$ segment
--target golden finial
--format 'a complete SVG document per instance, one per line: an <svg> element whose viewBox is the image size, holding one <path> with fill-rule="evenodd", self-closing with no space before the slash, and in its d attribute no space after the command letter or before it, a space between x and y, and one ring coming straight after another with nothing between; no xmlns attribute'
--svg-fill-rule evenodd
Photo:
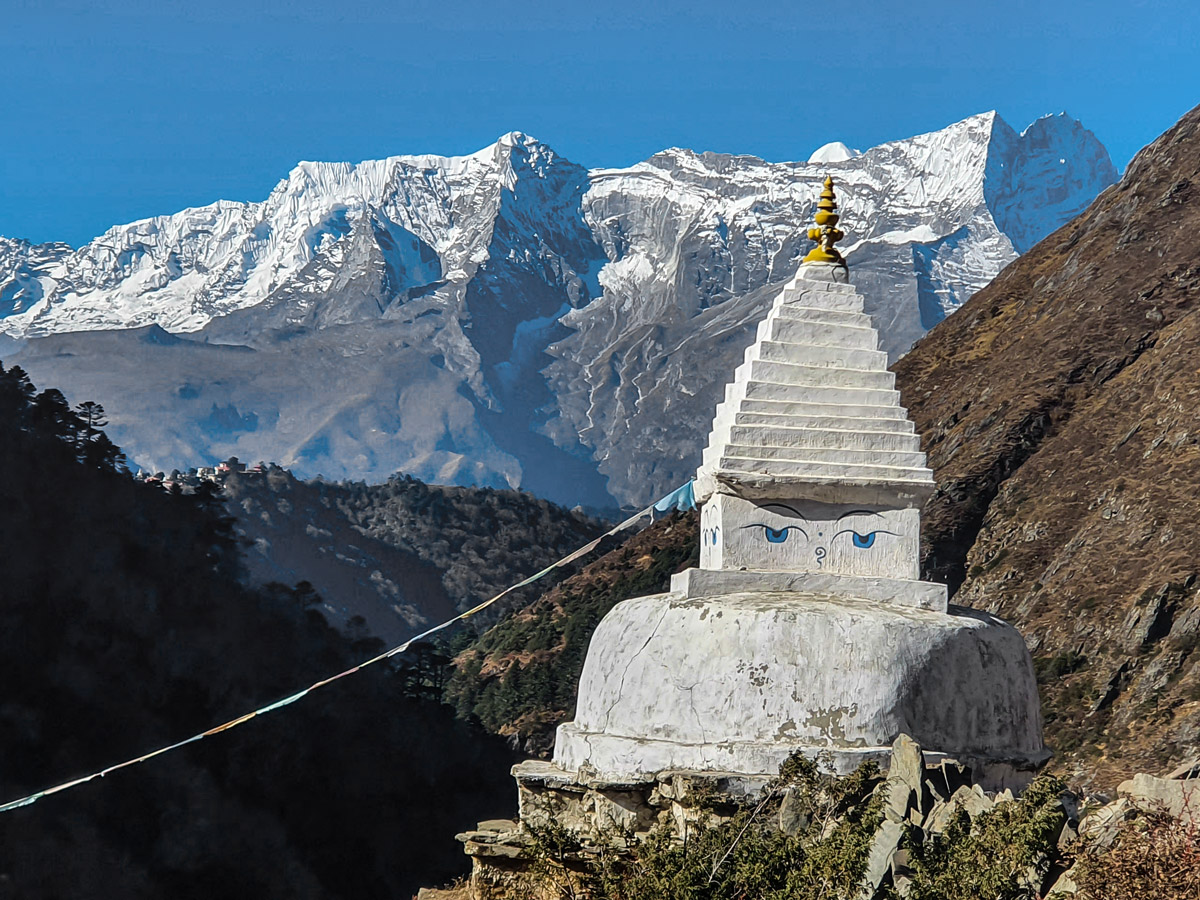
<svg viewBox="0 0 1200 900"><path fill-rule="evenodd" d="M844 261L834 244L845 236L836 226L840 218L836 211L837 207L832 178L827 176L824 183L824 188L820 196L815 217L816 227L808 229L808 238L818 244L804 258L803 263L818 262L840 264L844 265Z"/></svg>

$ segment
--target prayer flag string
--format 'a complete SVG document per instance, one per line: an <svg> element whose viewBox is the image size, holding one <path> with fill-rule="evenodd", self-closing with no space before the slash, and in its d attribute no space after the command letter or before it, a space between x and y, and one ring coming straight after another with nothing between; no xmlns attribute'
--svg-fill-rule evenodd
<svg viewBox="0 0 1200 900"><path fill-rule="evenodd" d="M318 689L406 651L414 644L484 610L514 591L534 583L556 569L571 563L595 550L603 540L630 527L646 516L669 509L683 509L695 506L690 482L648 507L631 516L607 532L549 566L509 587L487 600L409 639L403 643L349 669L319 681L287 697L180 741L76 779L50 787L0 806L0 813L30 805L47 796L61 792L125 768L134 766L192 743L229 730L260 716L286 707Z"/></svg>

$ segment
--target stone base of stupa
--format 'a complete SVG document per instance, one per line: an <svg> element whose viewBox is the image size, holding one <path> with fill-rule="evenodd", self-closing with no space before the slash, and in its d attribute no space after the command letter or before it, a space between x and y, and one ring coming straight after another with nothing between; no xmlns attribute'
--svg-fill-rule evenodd
<svg viewBox="0 0 1200 900"><path fill-rule="evenodd" d="M607 780L587 771L571 772L541 760L530 760L512 767L518 790L519 816L514 820L500 819L481 822L474 829L456 836L473 862L469 896L480 899L531 897L526 880L532 870L530 851L535 830L553 825L569 830L579 842L578 848L555 859L563 868L558 877L570 880L572 872L580 872L603 851L612 852L615 840L642 840L655 829L665 828L682 837L695 823L716 824L735 814L740 806L758 801L772 778L716 772L665 771L640 780ZM951 771L949 778L956 784L970 780L960 772Z"/></svg>
<svg viewBox="0 0 1200 900"><path fill-rule="evenodd" d="M1022 788L1049 756L1042 743L1038 695L1029 653L1016 629L983 612L945 605L944 586L892 579L692 570L675 578L673 592L623 601L608 614L594 633L581 679L575 720L559 727L554 756L557 768L613 783L643 783L663 771L683 770L772 777L786 758L797 750L820 759L836 774L846 774L867 759L885 760L897 735L910 734L925 748L928 764L948 758L971 767L986 789Z"/></svg>
<svg viewBox="0 0 1200 900"><path fill-rule="evenodd" d="M566 896L573 888L578 896L586 896L587 873L603 857L624 856L652 834L663 831L682 841L697 828L717 826L743 810L757 807L779 784L777 777L714 771L667 770L636 780L610 780L586 768L570 772L546 761L530 760L512 767L520 801L518 818L488 820L457 836L472 861L472 873L464 893L472 900L527 900L531 897ZM907 805L925 813L926 827L935 832L960 808L974 814L992 805L970 767L953 760L920 763L922 749L905 734L879 762L881 771L871 781L889 798L909 797L910 804L893 806L892 816L907 819ZM556 848L552 869L554 890L544 894L547 867L539 858L537 836L549 825L565 831L570 837ZM805 820L786 799L777 811L762 817L762 827L793 835ZM875 839L882 850L896 849L901 830L893 823L882 825ZM897 792L888 786L899 781L904 787ZM877 862L888 863L886 851ZM911 822L920 823L920 813Z"/></svg>

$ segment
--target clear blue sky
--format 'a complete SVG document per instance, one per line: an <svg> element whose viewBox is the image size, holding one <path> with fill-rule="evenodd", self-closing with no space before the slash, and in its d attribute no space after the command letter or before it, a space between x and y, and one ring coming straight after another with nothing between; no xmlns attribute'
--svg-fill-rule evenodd
<svg viewBox="0 0 1200 900"><path fill-rule="evenodd" d="M1099 135L1119 167L1200 100L1200 13L1196 2L982 2L978 0L812 3L749 0L583 3L566 0L289 0L277 3L214 0L0 0L0 235L81 243L113 224L223 199L262 199L299 159L352 160L415 152L455 154L475 151L511 129L533 134L572 160L590 166L630 164L668 146L755 154L773 160L804 159L816 146L836 138L858 148L934 129L993 107L1018 131L1040 114L1065 110Z"/></svg>

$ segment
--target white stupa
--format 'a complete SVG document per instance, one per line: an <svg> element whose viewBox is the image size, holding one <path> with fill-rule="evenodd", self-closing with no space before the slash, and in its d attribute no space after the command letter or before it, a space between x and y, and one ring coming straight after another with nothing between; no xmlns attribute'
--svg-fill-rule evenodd
<svg viewBox="0 0 1200 900"><path fill-rule="evenodd" d="M1046 759L1034 673L1024 641L1012 627L985 613L947 605L946 586L919 581L920 508L934 484L869 319L834 243L841 238L831 180L827 178L810 238L819 243L776 299L719 405L695 486L701 507L701 566L673 577L670 593L623 601L602 620L592 639L580 682L576 719L558 728L554 765L610 781L633 780L676 769L771 775L793 750L829 755L837 771L846 772L866 758L885 759L899 733L911 734L932 758L949 757L974 766L978 776L999 785L1024 783Z"/></svg>

